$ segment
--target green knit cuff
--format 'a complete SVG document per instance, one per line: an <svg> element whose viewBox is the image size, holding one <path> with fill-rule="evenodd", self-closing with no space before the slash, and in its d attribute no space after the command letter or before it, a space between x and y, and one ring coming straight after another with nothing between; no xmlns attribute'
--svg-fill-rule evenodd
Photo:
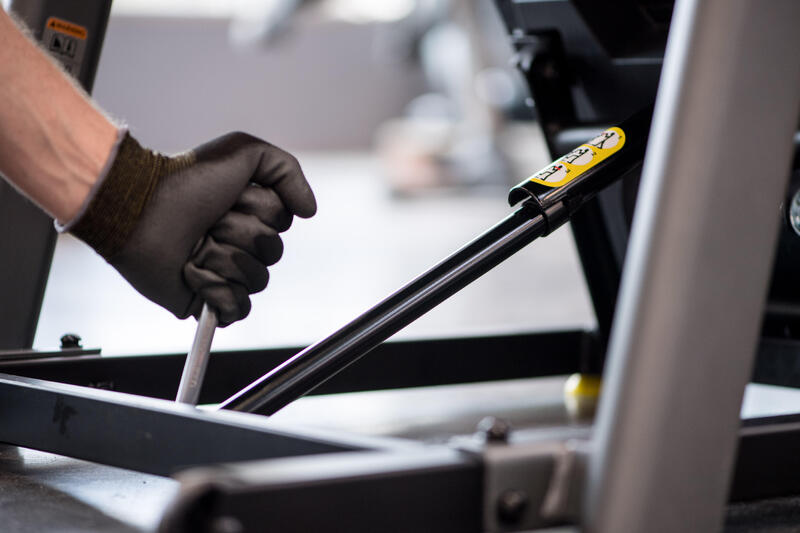
<svg viewBox="0 0 800 533"><path fill-rule="evenodd" d="M194 157L192 152L171 157L144 148L126 132L118 148L116 156L106 175L100 177L101 183L94 191L85 210L77 221L70 225L69 231L88 244L108 261L119 252L127 242L158 183L163 177L187 167L193 163Z"/></svg>

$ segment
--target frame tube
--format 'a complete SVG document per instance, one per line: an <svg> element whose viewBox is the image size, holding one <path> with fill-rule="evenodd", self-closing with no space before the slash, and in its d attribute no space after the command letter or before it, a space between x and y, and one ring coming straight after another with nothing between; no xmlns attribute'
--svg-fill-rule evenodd
<svg viewBox="0 0 800 533"><path fill-rule="evenodd" d="M778 229L780 205L787 181L800 94L800 35L795 26L800 17L800 2L781 0L766 3L754 0L679 0L675 7L610 344L604 392L600 402L589 472L583 525L588 532L704 532L721 530L724 505L732 475L743 390L751 373Z"/></svg>

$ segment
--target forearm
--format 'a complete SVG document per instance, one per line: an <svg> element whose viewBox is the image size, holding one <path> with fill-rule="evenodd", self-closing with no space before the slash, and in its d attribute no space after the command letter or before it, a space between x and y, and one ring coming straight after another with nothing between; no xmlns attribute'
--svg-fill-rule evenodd
<svg viewBox="0 0 800 533"><path fill-rule="evenodd" d="M18 188L52 216L62 222L70 220L77 212L105 165L117 136L117 128L51 60L19 30L9 16L0 8L0 171Z"/></svg>

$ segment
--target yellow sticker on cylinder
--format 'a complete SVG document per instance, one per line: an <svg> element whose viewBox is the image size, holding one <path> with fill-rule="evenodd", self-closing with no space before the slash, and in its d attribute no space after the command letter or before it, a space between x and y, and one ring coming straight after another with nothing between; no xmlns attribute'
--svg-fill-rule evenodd
<svg viewBox="0 0 800 533"><path fill-rule="evenodd" d="M611 127L586 143L581 145L533 175L528 180L550 187L559 187L568 183L620 150L625 145L625 133L619 127Z"/></svg>

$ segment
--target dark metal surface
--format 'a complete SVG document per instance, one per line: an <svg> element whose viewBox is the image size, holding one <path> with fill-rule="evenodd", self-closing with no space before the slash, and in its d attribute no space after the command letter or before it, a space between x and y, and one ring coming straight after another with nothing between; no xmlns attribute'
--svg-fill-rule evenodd
<svg viewBox="0 0 800 533"><path fill-rule="evenodd" d="M729 501L749 501L766 498L800 494L800 455L797 451L800 447L800 415L786 415L745 420L741 430L734 473L729 495Z"/></svg>
<svg viewBox="0 0 800 533"><path fill-rule="evenodd" d="M653 101L659 77L666 33L670 21L671 1L655 3L626 0L616 3L613 10L602 9L590 1L558 0L535 2L524 0L496 0L503 20L511 36L511 42L516 52L517 65L527 81L551 157L555 159L591 137L606 125L616 123ZM586 203L571 219L571 226L597 320L600 339L604 344L610 331L624 256L617 241L624 243L628 227L622 228L622 235L615 234L614 213L609 216L607 205L622 204L622 192L631 188L626 187L611 187ZM627 183L636 182L637 172L625 178ZM601 356L593 366L602 366ZM571 131L578 135L563 135Z"/></svg>
<svg viewBox="0 0 800 533"><path fill-rule="evenodd" d="M426 340L395 341L379 345L356 365L352 365L312 392L320 394L490 381L527 377L561 375L583 370L596 353L594 337L586 331L569 331ZM0 372L22 376L164 399L174 399L186 355L180 354L118 357L62 357L59 352L52 352L47 358L9 361L0 361ZM199 403L219 403L247 385L256 376L264 374L299 352L301 347L212 353Z"/></svg>
<svg viewBox="0 0 800 533"><path fill-rule="evenodd" d="M280 525L282 531L410 532L485 531L478 521L487 518L478 512L484 496L485 465L478 461L480 444L464 442L478 453L472 457L438 446L431 446L424 452L370 452L334 456L322 455L301 459L282 459L188 470L179 476L184 488L161 524L165 532L201 531L201 526L227 521L241 525L243 531L259 531L267 517ZM800 444L800 415L745 420L740 432L739 451L729 501L736 502L800 493L800 462L795 451ZM584 441L590 437L590 428L527 429L516 434L512 443L542 443L572 440ZM498 502L499 521L507 509ZM528 482L548 485L539 477ZM524 505L519 513L532 511ZM511 461L517 460L510 446ZM514 530L514 523L507 523L508 530Z"/></svg>
<svg viewBox="0 0 800 533"><path fill-rule="evenodd" d="M0 303L0 350L28 348L32 347L55 244L55 233L51 219L0 178L0 259L3 265L3 274L0 278L0 294L4 295ZM112 0L13 0L9 9L28 25L36 39L40 39L47 21L52 16L70 21L88 29L81 71L75 76L87 92L91 92L100 55Z"/></svg>
<svg viewBox="0 0 800 533"><path fill-rule="evenodd" d="M431 448L424 452L392 453L361 453L311 457L298 461L289 459L192 470L180 476L183 483L181 492L162 522L161 531L167 533L208 531L217 525L229 524L232 531L251 532L267 530L266 523L285 533L331 532L354 533L464 533L481 531L481 465L477 459L447 448Z"/></svg>
<svg viewBox="0 0 800 533"><path fill-rule="evenodd" d="M759 350L752 378L752 382L779 386L800 387L800 341L792 338L774 338L769 337L761 339Z"/></svg>
<svg viewBox="0 0 800 533"><path fill-rule="evenodd" d="M19 363L23 364L51 360L55 358L66 361L87 356L99 356L101 350L96 348L92 349L85 349L81 347L68 347L50 351L42 351L29 349L11 350L0 350L0 368L4 364L12 363L13 364Z"/></svg>
<svg viewBox="0 0 800 533"><path fill-rule="evenodd" d="M308 348L221 404L220 408L271 414L313 389L361 357L395 333L458 291L550 229L545 218L524 206L497 225L329 337Z"/></svg>
<svg viewBox="0 0 800 533"><path fill-rule="evenodd" d="M218 524L235 525L240 532L263 531L265 523L280 524L280 531L304 533L311 531L359 533L431 533L497 531L521 531L534 521L507 525L499 529L485 527L494 520L495 506L486 511L487 481L493 492L515 487L529 492L531 506L523 510L530 515L537 515L544 496L550 493L549 481L561 451L559 442L572 439L585 440L590 435L588 427L534 428L517 432L511 442L487 444L478 437L464 437L451 442L450 446L431 445L419 450L357 453L248 462L193 469L180 473L181 490L162 523L162 531L172 533L211 530Z"/></svg>
<svg viewBox="0 0 800 533"><path fill-rule="evenodd" d="M159 475L169 475L188 466L247 460L364 450L401 448L404 441L355 437L332 437L324 432L299 431L282 429L260 416L226 412L206 412L171 402L5 375L0 374L0 442L17 445L99 463Z"/></svg>

